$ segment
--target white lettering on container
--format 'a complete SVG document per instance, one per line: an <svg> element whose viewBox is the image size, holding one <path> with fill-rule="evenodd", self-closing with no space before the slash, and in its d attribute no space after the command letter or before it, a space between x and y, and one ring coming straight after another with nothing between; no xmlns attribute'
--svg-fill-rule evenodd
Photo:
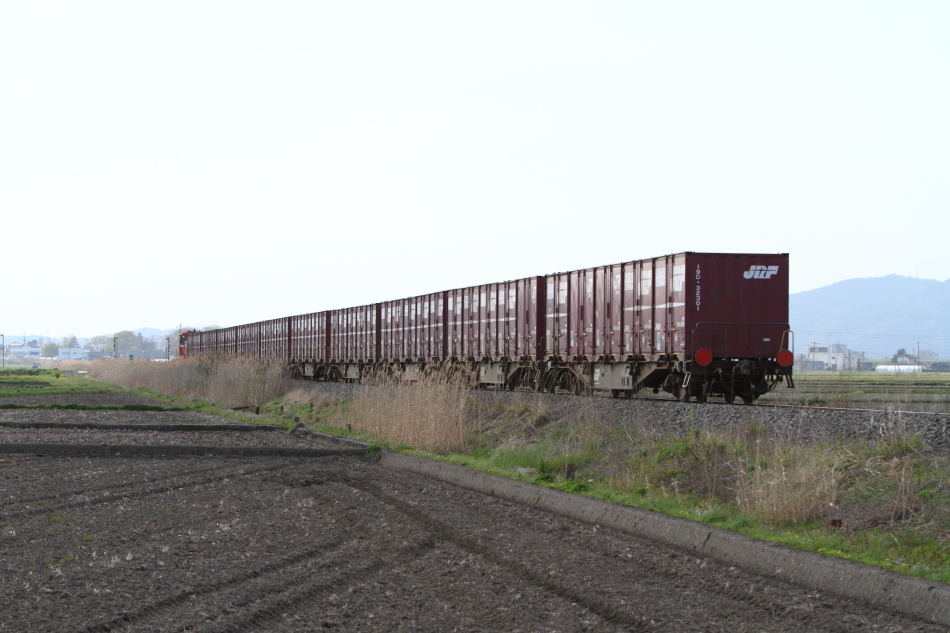
<svg viewBox="0 0 950 633"><path fill-rule="evenodd" d="M695 288L695 302L696 310L699 311L701 306L701 275L700 266L697 264L695 275L695 279L696 283Z"/></svg>

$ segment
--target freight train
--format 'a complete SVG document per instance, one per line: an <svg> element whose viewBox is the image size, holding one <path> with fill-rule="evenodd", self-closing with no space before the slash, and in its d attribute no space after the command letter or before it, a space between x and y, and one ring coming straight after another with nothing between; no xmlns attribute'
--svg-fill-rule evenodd
<svg viewBox="0 0 950 633"><path fill-rule="evenodd" d="M711 396L751 403L783 382L793 388L793 334L788 322L788 254L731 254L686 252L655 258L450 290L349 308L310 313L215 330L181 334L179 354L183 356L216 353L285 359L296 377L315 380L356 382L381 373L412 381L429 372L458 372L479 388L517 389L584 394L607 390L615 397L630 397L644 390L667 392L680 400L705 402Z"/></svg>

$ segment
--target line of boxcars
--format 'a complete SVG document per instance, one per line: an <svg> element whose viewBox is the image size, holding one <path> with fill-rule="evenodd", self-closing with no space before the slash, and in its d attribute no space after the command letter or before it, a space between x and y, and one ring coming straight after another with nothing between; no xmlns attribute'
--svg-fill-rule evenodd
<svg viewBox="0 0 950 633"><path fill-rule="evenodd" d="M793 342L788 320L788 254L720 254L687 252L674 255L439 292L356 307L298 315L210 331L183 333L180 342L181 355L221 353L285 359L297 376L316 380L358 381L369 373L389 373L411 381L428 372L468 369L478 386L508 389L565 390L578 394L608 389L614 397L630 396L643 389L669 392L684 401L720 396L730 403L737 397L749 404L784 380L792 387Z"/></svg>

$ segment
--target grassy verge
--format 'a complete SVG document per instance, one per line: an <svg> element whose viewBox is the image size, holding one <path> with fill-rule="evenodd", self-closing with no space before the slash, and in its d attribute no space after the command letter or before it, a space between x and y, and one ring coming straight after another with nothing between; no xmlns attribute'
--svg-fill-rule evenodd
<svg viewBox="0 0 950 633"><path fill-rule="evenodd" d="M57 370L7 370L0 372L0 403L4 397L44 395L70 395L84 393L108 393L122 390L121 388L94 380L86 376L69 376Z"/></svg>

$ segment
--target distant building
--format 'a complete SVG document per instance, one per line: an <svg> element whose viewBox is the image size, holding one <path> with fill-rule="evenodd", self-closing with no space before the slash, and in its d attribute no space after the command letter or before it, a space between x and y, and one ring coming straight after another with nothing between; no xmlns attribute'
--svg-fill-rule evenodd
<svg viewBox="0 0 950 633"><path fill-rule="evenodd" d="M822 344L812 343L807 346L807 352L799 361L799 369L806 371L870 371L873 367L873 363L865 358L865 353L849 350L846 345L826 343Z"/></svg>
<svg viewBox="0 0 950 633"><path fill-rule="evenodd" d="M89 351L81 348L59 348L59 356L60 360L88 360Z"/></svg>
<svg viewBox="0 0 950 633"><path fill-rule="evenodd" d="M20 346L15 348L11 346L10 352L13 357L18 358L39 358L41 349L37 348Z"/></svg>
<svg viewBox="0 0 950 633"><path fill-rule="evenodd" d="M873 368L877 372L908 372L908 373L924 371L924 366L915 364L883 364Z"/></svg>

